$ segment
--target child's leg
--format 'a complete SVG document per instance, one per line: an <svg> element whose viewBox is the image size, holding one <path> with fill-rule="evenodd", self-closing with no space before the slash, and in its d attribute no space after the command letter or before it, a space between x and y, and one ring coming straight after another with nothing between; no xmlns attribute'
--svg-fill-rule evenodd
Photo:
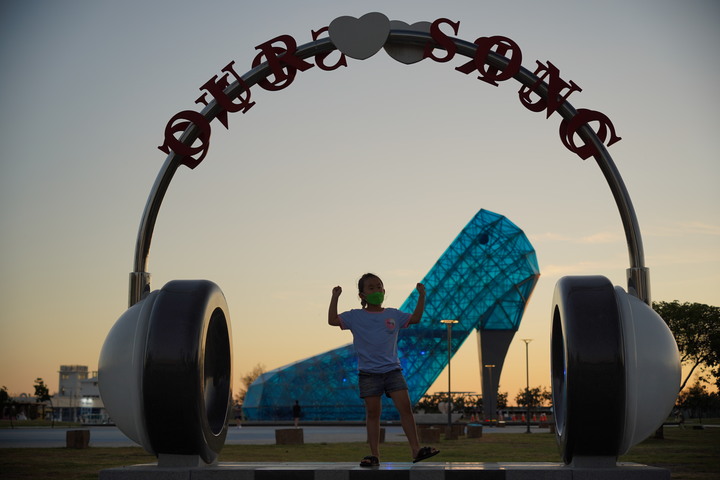
<svg viewBox="0 0 720 480"><path fill-rule="evenodd" d="M413 458L416 457L420 448L416 426L409 397L408 390L398 390L389 393L400 415L401 424L410 446Z"/></svg>
<svg viewBox="0 0 720 480"><path fill-rule="evenodd" d="M364 398L366 411L366 425L368 440L371 452L370 454L379 458L380 426L381 408L382 410L381 396L370 396Z"/></svg>

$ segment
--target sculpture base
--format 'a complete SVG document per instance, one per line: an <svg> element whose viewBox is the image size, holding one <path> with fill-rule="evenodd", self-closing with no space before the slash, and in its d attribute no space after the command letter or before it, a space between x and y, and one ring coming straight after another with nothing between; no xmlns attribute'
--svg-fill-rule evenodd
<svg viewBox="0 0 720 480"><path fill-rule="evenodd" d="M196 468L162 468L155 464L139 465L102 470L99 476L100 480L287 480L352 480L360 478L364 480L380 479L385 480L448 480L472 478L478 480L670 480L670 472L665 469L630 463L622 463L610 468L576 468L557 463L520 463L422 462L417 464L396 462L387 462L376 468L364 468L355 463L331 463L315 462L273 463L267 462L245 463L228 463Z"/></svg>

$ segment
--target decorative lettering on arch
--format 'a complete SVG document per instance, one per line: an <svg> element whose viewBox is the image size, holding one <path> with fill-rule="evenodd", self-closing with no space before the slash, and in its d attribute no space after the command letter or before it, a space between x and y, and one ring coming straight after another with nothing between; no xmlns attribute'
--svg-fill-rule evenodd
<svg viewBox="0 0 720 480"><path fill-rule="evenodd" d="M171 151L183 158L181 163L192 169L201 163L207 154L211 132L211 127L209 123L202 114L194 111L186 110L178 113L171 118L165 129L165 143L157 148L169 155ZM174 135L184 133L190 126L194 126L199 129L199 133L197 141L189 146L184 144L181 140ZM198 141L200 145L194 146Z"/></svg>
<svg viewBox="0 0 720 480"><path fill-rule="evenodd" d="M338 68L342 66L347 66L347 62L345 54L341 53L339 59L337 63L331 66L325 65L324 61L331 53L323 53L316 55L315 60L317 65L321 70L328 71L336 70ZM324 27L316 31L311 31L311 36L314 41L318 39L322 33L328 32L329 28L328 27Z"/></svg>
<svg viewBox="0 0 720 480"><path fill-rule="evenodd" d="M424 55L426 58L430 58L438 62L446 62L451 60L455 55L457 48L455 44L450 37L445 34L440 28L440 24L447 24L451 26L455 35L457 35L459 31L459 26L460 22L453 22L446 18L442 18L435 21L431 24L430 35L439 47L448 53L443 57L436 57L433 51L435 47L432 43L428 42L424 49Z"/></svg>
<svg viewBox="0 0 720 480"><path fill-rule="evenodd" d="M566 101L570 94L576 91L583 91L572 80L568 83L560 77L558 68L548 61L546 65L536 60L537 66L534 74L539 79L530 87L523 86L518 93L522 104L531 111L536 112L547 111L547 119ZM538 94L538 100L533 102L531 94L536 93L542 82L547 83L547 96L545 99Z"/></svg>
<svg viewBox="0 0 720 480"><path fill-rule="evenodd" d="M598 153L594 145L588 144L576 145L574 138L579 129L585 125L590 126L590 122L599 122L599 127L595 132L600 141L608 147L621 140L621 137L617 136L613 125L607 116L599 112L586 109L579 109L576 115L569 120L562 120L560 127L560 136L563 143L569 150L575 153L584 160ZM611 136L608 139L608 130Z"/></svg>
<svg viewBox="0 0 720 480"><path fill-rule="evenodd" d="M254 69L266 60L274 78L270 80L267 78L258 81L258 85L267 90L274 91L282 90L290 85L293 81L296 75L297 71L305 71L313 67L314 65L296 56L297 44L294 38L289 35L282 35L255 47L260 51L251 64ZM274 46L277 42L284 46Z"/></svg>
<svg viewBox="0 0 720 480"><path fill-rule="evenodd" d="M299 72L304 72L316 65L325 72L348 66L347 56L354 56L333 42L340 54L335 64L329 65L325 62L332 52L319 53L313 57L314 63L297 55L297 42L291 35L281 35L255 46L259 52L252 61L252 69L266 62L271 74L257 82L259 87L269 91L279 91L291 85ZM477 74L477 79L494 86L516 77L522 68L522 52L520 46L508 37L496 36L479 37L474 41L475 51L473 58L454 69L466 75ZM212 128L210 121L200 113L185 109L173 116L165 127L163 144L157 148L166 154L173 152L182 158L181 163L193 169L203 161L208 151ZM560 109L572 93L583 91L574 81L562 79L559 68L549 61L545 63L536 60L535 84L523 85L518 92L519 101L529 112L545 112L547 118ZM228 130L228 113L247 112L257 103L251 100L251 90L234 68L235 62L231 61L221 69L222 74L213 76L200 87L202 94L195 103L208 106L212 97L220 108L215 118ZM596 135L602 144L608 147L621 140L611 120L602 112L582 108L571 119L562 119L558 134L564 146L583 160L600 153L597 145L577 141L581 129L587 125ZM455 39L446 34L441 27L448 26L456 36L459 32L460 22L441 17L430 25L430 40L421 48L422 56L442 64L451 61L457 53ZM378 34L390 33L389 20L385 16L375 13L362 17L362 22L353 23L361 26L351 44L358 45L372 36L376 41ZM183 144L182 135L190 127L197 128L197 138L190 146ZM487 61L492 52L508 60L503 69ZM332 42L332 31L326 26L317 30L311 30L311 39L316 42L322 34L329 33ZM225 92L231 84L237 84L238 89L231 97ZM372 35L365 35L361 28L366 28ZM344 31L342 44L348 40Z"/></svg>
<svg viewBox="0 0 720 480"><path fill-rule="evenodd" d="M214 76L199 88L208 91L197 99L195 103L201 103L206 106L208 105L207 98L207 92L211 95L223 109L218 115L218 118L227 130L228 128L228 112L234 113L239 111L245 113L256 104L250 100L251 94L249 88L233 68L234 62L233 60L221 70L226 73L218 80L218 76ZM224 91L230 84L228 80L228 73L232 75L238 83L242 90L242 94L238 95L239 103L235 103Z"/></svg>
<svg viewBox="0 0 720 480"><path fill-rule="evenodd" d="M455 69L465 74L469 74L476 70L479 74L478 79L497 87L499 82L513 78L520 71L522 59L522 54L518 45L510 39L500 36L493 36L491 37L480 37L473 42L478 46L473 60L461 66ZM507 58L508 51L511 53L507 67L501 70L488 64L486 60L489 54L493 51L502 56Z"/></svg>

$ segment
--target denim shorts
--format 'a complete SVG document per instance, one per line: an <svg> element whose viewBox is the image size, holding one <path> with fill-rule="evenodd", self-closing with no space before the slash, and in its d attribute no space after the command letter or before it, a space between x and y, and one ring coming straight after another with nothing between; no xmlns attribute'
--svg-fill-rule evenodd
<svg viewBox="0 0 720 480"><path fill-rule="evenodd" d="M359 372L359 389L361 398L373 396L382 396L383 393L390 397L391 392L402 390L407 390L408 386L400 369L396 369L386 373L377 373Z"/></svg>

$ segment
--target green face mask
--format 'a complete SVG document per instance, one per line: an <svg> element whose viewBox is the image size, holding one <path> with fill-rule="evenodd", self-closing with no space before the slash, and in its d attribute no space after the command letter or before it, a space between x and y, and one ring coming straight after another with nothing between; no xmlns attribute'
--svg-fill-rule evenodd
<svg viewBox="0 0 720 480"><path fill-rule="evenodd" d="M369 304L374 305L380 305L383 303L384 299L384 293L382 292L374 292L365 296L366 300Z"/></svg>

